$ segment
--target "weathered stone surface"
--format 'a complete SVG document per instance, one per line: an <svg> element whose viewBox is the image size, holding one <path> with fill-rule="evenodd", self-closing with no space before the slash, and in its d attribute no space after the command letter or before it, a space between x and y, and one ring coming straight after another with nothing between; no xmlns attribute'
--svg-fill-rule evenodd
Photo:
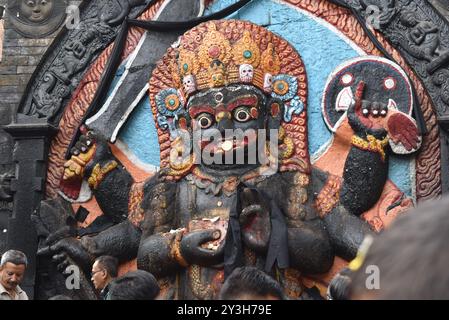
<svg viewBox="0 0 449 320"><path fill-rule="evenodd" d="M20 82L18 77L16 75L12 75L8 74L8 75L3 74L1 78L0 79L0 86L15 86L19 85Z"/></svg>
<svg viewBox="0 0 449 320"><path fill-rule="evenodd" d="M40 55L37 55L33 56L28 56L27 63L23 65L31 65L36 66L39 62L41 60L41 56Z"/></svg>
<svg viewBox="0 0 449 320"><path fill-rule="evenodd" d="M31 57L16 55L17 56L4 55L0 64L2 66L11 66L28 65ZM31 63L33 64L37 64L37 60L36 63Z"/></svg>
<svg viewBox="0 0 449 320"><path fill-rule="evenodd" d="M0 93L4 93L15 92L21 89L20 88L19 86L0 86Z"/></svg>
<svg viewBox="0 0 449 320"><path fill-rule="evenodd" d="M18 103L20 101L21 95L20 93L10 93L7 95L5 95L4 100L5 102Z"/></svg>
<svg viewBox="0 0 449 320"><path fill-rule="evenodd" d="M17 70L17 67L12 65L10 66L5 66L1 64L0 65L0 74L4 75L9 74L16 74ZM1 93L1 88L0 91Z"/></svg>
<svg viewBox="0 0 449 320"><path fill-rule="evenodd" d="M20 54L27 55L42 55L47 49L47 47L38 46L32 47L20 47Z"/></svg>
<svg viewBox="0 0 449 320"><path fill-rule="evenodd" d="M60 36L59 42L52 47L45 61L40 67L35 76L19 108L19 112L26 114L44 118L48 118L57 121L59 117L60 108L70 97L71 92L75 89L87 67L90 61L98 56L103 49L113 41L123 20L127 15L132 18L136 17L146 6L149 0L136 0L123 7L118 1L93 1L85 4L81 12L79 28L64 31ZM39 54L39 47L22 48L22 53L31 54Z"/></svg>
<svg viewBox="0 0 449 320"><path fill-rule="evenodd" d="M26 84L29 79L30 75L18 75L9 74L5 75L2 75L0 79L0 86L15 86L26 85ZM0 99L3 99L3 96L0 95Z"/></svg>
<svg viewBox="0 0 449 320"><path fill-rule="evenodd" d="M3 46L6 47L18 46L18 39L12 39L8 38L3 42Z"/></svg>
<svg viewBox="0 0 449 320"><path fill-rule="evenodd" d="M44 38L40 39L18 39L17 41L19 46L40 46L47 47L53 40L53 38Z"/></svg>
<svg viewBox="0 0 449 320"><path fill-rule="evenodd" d="M21 38L22 36L12 29L7 28L7 24L6 23L5 30L5 39L14 39Z"/></svg>
<svg viewBox="0 0 449 320"><path fill-rule="evenodd" d="M442 15L449 21L449 1L445 0L429 0L430 4L432 4L438 12Z"/></svg>
<svg viewBox="0 0 449 320"><path fill-rule="evenodd" d="M4 32L3 51L2 58L0 62L0 105L3 111L7 108L10 110L16 109L21 97L32 74L39 63L43 55L57 34L57 31L50 36L39 38L26 38L21 34L14 30L12 25L8 18L8 12L5 12L4 26ZM82 1L66 1L70 5L79 5ZM0 4L6 4L5 0Z"/></svg>
<svg viewBox="0 0 449 320"><path fill-rule="evenodd" d="M18 66L17 69L17 74L30 74L34 72L35 68L35 66Z"/></svg>
<svg viewBox="0 0 449 320"><path fill-rule="evenodd" d="M0 125L5 125L9 123L10 121L10 114L11 114L10 110L9 105L5 105L5 106L0 105Z"/></svg>
<svg viewBox="0 0 449 320"><path fill-rule="evenodd" d="M5 46L3 50L3 53L5 56L10 55L20 55L21 53L21 47L15 46ZM5 38L5 43L9 43L8 42Z"/></svg>

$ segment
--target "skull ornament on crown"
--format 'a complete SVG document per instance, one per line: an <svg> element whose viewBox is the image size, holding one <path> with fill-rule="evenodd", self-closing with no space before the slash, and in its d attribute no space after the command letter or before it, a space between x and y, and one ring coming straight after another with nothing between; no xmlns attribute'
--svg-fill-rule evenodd
<svg viewBox="0 0 449 320"><path fill-rule="evenodd" d="M240 75L240 80L245 83L251 82L253 78L254 74L254 70L252 66L248 64L242 64L239 69Z"/></svg>
<svg viewBox="0 0 449 320"><path fill-rule="evenodd" d="M183 86L186 93L189 94L193 93L196 89L196 86L195 79L192 75L188 75L183 78Z"/></svg>

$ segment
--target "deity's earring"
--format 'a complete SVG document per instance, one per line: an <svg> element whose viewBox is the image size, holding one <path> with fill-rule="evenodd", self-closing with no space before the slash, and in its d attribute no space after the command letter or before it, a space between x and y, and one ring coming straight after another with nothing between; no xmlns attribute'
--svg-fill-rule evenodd
<svg viewBox="0 0 449 320"><path fill-rule="evenodd" d="M292 138L287 136L285 130L281 125L284 118L284 103L279 99L275 98L271 98L268 102L268 112L267 131L271 129L278 130L278 145L279 143L278 155L280 159L288 159L293 155L294 151L294 144ZM268 133L268 137L272 137L269 131Z"/></svg>
<svg viewBox="0 0 449 320"><path fill-rule="evenodd" d="M267 120L267 130L274 129L278 129L280 128L283 117L284 111L284 106L283 102L279 99L275 98L270 98L267 104L267 115L268 113Z"/></svg>
<svg viewBox="0 0 449 320"><path fill-rule="evenodd" d="M269 171L273 173L277 172L279 155L278 148L280 135L285 132L281 126L282 119L283 121L284 106L283 102L279 99L275 98L270 98L266 104L266 134L267 140L265 145L264 154L265 156L261 162L264 163L263 170L269 170L264 172L264 174L268 174ZM278 130L274 137L272 135L274 132L270 130ZM271 141L275 137L277 137L277 141Z"/></svg>
<svg viewBox="0 0 449 320"><path fill-rule="evenodd" d="M189 128L189 124L191 120L188 114L186 114L181 116L180 116L178 120L177 121L177 129L184 130L188 130Z"/></svg>

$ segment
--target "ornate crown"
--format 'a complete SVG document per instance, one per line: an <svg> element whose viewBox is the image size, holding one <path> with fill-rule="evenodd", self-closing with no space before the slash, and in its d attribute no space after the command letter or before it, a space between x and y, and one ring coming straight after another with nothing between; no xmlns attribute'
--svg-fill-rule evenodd
<svg viewBox="0 0 449 320"><path fill-rule="evenodd" d="M289 159L284 159L280 170L296 170L307 171L309 167L307 144L306 114L307 90L306 74L302 60L294 48L283 39L264 28L246 21L232 20L217 20L201 24L185 33L167 52L154 70L150 82L150 101L157 125L161 150L161 168L169 166L169 155L171 147L170 134L178 127L183 127L187 122L187 102L190 96L201 90L235 84L253 85L266 93L283 101L285 106L283 126L286 136L293 140L293 150Z"/></svg>
<svg viewBox="0 0 449 320"><path fill-rule="evenodd" d="M217 31L214 22L207 25L207 32L200 45L196 51L180 48L177 62L178 62L179 73L182 75L183 87L184 93L186 97L198 90L222 86L235 83L244 83L251 84L269 93L272 91L272 76L278 73L280 69L280 59L270 42L262 53L259 46L253 38L249 30L244 30L242 37L233 43L228 40L225 35Z"/></svg>

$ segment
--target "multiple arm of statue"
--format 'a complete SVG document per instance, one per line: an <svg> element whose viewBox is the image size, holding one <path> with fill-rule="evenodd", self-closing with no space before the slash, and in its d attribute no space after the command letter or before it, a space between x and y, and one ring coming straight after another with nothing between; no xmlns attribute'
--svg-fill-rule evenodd
<svg viewBox="0 0 449 320"><path fill-rule="evenodd" d="M137 257L138 268L146 270L161 278L171 275L191 265L206 267L223 265L225 244L224 240L216 250L206 249L204 245L220 238L222 230L210 229L188 231L188 225L181 225L179 215L179 201L187 201L178 197L179 182L165 181L158 173L146 181L144 187L144 196L140 205L144 213L144 220L137 226L127 219L130 199L130 191L134 181L126 169L112 153L107 142L99 136L94 137L90 132L90 144L86 145L86 136L81 137L82 143L77 145L66 167L66 177L71 177L71 171L81 175L88 181L94 195L104 215L112 220L115 225L92 236L84 236L78 239L73 234L66 237L49 238L48 247L41 249L40 254L52 254L61 271L67 266L70 258L88 271L95 257L102 255L113 255L123 262ZM367 223L349 212L339 204L321 220L312 208L307 218L284 215L287 226L288 250L290 267L307 274L317 274L327 272L332 265L335 253L348 260L353 258L365 234L370 232ZM242 210L239 217L243 245L261 255L267 255L272 229L272 221L270 217L270 203L259 194L245 188L241 194ZM323 187L328 175L313 168L311 194L318 194ZM70 167L72 163L86 163L83 167Z"/></svg>
<svg viewBox="0 0 449 320"><path fill-rule="evenodd" d="M104 215L98 218L108 222L102 226L99 221L95 234L87 234L75 228L62 229L49 236L39 254L52 254L61 271L73 260L87 270L95 257L106 254L118 257L121 262L137 258L137 268L149 271L159 279L177 279L178 298L213 298L227 273L239 265L253 265L273 273L277 271L288 281L287 270L295 270L302 275L316 275L330 271L336 255L348 260L353 259L366 234L371 233L368 223L359 216L375 204L387 180L388 164L385 148L388 143L387 132L391 137L390 145L399 144L410 152L420 145L414 122L405 114L379 102L364 99L364 82L360 81L356 89L354 102L347 109L348 122L354 134L341 178L311 166L308 151L305 105L306 87L304 67L281 70L280 60L272 44L259 47L249 31L262 33L255 38L266 38L268 31L247 22L240 40L230 40L218 29L229 23L229 28L238 28L235 22L208 22L206 28L190 31L189 45L172 48L157 66L150 84L150 97L161 144L161 170L145 181L137 182L114 155L100 132L84 131L65 166L63 186L86 181ZM174 76L174 66L182 66L175 80L161 78ZM280 133L276 138L264 139L273 129ZM274 144L280 152L275 156L267 144ZM300 56L290 49L291 58L300 61ZM177 88L166 88L167 83L176 84ZM251 159L251 150L257 150L256 155ZM138 2L126 1L125 6ZM280 41L275 34L270 39ZM234 64L227 65L232 56Z"/></svg>
<svg viewBox="0 0 449 320"><path fill-rule="evenodd" d="M126 261L137 256L138 267L151 272L157 276L165 276L189 265L211 266L223 263L224 241L217 250L204 249L201 245L219 239L222 231L215 229L207 229L188 232L185 226L180 226L176 214L177 192L177 183L164 181L157 173L147 181L144 188L145 195L141 205L145 213L144 219L139 227L127 220L130 188L134 182L127 170L111 152L105 140L97 136L90 146L76 145L86 151L74 150L71 162L79 162L73 158L91 154L91 158L84 167L78 170L90 184L94 195L104 215L113 219L115 225L93 236L85 236L78 240L73 236L60 239L49 237L49 246L39 253L43 254L51 251L61 267L66 266L66 254L82 265L87 266L98 256L107 254L118 257L120 261ZM333 260L334 250L330 240L338 239L341 232L335 231L338 236L330 237L324 227L331 220L343 215L338 212L331 215L323 221L317 218L310 220L289 220L288 239L290 261L291 267L307 273L322 273L329 269ZM240 219L242 226L242 241L249 248L259 253L266 254L270 237L271 226L269 204L245 191L242 195L242 212ZM343 241L342 247L349 243L353 246L344 250L354 256L357 245L361 239ZM112 163L118 164L110 171L95 176L96 168L104 168ZM70 171L67 164L66 175Z"/></svg>

